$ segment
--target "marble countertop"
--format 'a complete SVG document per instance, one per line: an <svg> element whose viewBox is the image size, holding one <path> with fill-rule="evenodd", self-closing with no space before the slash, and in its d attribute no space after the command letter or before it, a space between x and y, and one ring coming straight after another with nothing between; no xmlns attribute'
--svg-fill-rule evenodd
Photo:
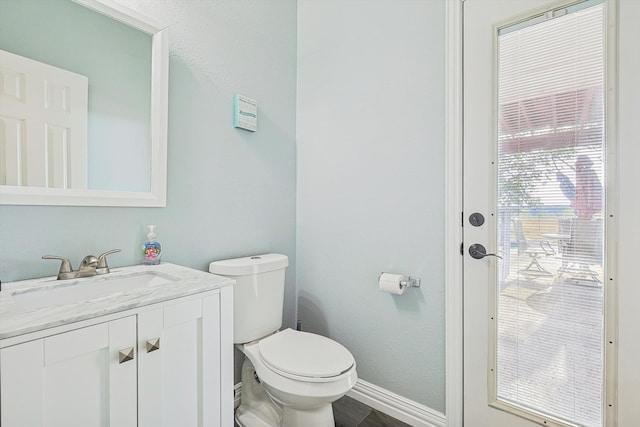
<svg viewBox="0 0 640 427"><path fill-rule="evenodd" d="M54 277L25 280L3 284L0 294L0 339L9 338L27 333L94 318L135 308L233 285L235 281L229 278L189 268L167 263L153 266L137 266L113 268L109 274L78 279L58 280ZM73 297L73 287L78 286L77 290L84 289L96 290L92 286L100 286L102 291L110 285L109 281L122 279L131 281L148 273L158 284L151 281L142 285L105 291L96 297ZM49 303L47 298L39 298L44 301L21 303L20 297L33 295L42 291L54 291L56 295L66 294L64 298L51 298Z"/></svg>

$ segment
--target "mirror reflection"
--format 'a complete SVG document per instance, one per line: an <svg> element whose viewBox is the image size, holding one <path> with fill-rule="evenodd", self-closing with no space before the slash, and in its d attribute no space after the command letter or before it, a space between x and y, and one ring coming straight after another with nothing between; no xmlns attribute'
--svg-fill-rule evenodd
<svg viewBox="0 0 640 427"><path fill-rule="evenodd" d="M123 23L69 0L3 0L0 16L0 50L9 53L0 57L0 185L138 192L151 192L152 55L153 35ZM48 92L41 92L41 85L46 86L52 72L47 70L58 70L65 78L74 75L86 78L85 118L76 120L73 125L46 124L51 117L23 120L15 98L37 92L42 102L68 110L81 111L83 107L71 103L75 86L65 83L48 83ZM86 133L84 154L81 143L69 143L73 137L81 136ZM38 83L33 75L44 76L44 83ZM34 166L29 160L34 160L39 166ZM19 70L14 64L22 64ZM37 121L32 127L30 120Z"/></svg>

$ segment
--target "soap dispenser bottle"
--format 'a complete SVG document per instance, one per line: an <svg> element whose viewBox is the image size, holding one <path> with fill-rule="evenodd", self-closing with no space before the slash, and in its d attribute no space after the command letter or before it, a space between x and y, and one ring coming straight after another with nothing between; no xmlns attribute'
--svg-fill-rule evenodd
<svg viewBox="0 0 640 427"><path fill-rule="evenodd" d="M143 248L143 252L144 258L142 263L145 265L155 265L160 264L161 256L161 243L156 240L156 235L154 231L156 225L147 225L148 230L147 239L144 243Z"/></svg>

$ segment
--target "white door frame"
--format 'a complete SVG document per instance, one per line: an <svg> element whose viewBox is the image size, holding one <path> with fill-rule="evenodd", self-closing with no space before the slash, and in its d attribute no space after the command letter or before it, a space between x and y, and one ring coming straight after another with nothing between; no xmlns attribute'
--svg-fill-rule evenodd
<svg viewBox="0 0 640 427"><path fill-rule="evenodd" d="M446 0L445 83L445 192L445 349L446 400L445 411L448 427L461 427L463 423L463 328L462 257L460 251L462 240L462 108L462 4L463 0Z"/></svg>

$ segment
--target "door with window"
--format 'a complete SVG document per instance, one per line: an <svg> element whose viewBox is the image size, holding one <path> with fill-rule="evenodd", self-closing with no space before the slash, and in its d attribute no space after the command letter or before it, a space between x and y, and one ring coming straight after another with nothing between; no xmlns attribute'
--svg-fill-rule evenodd
<svg viewBox="0 0 640 427"><path fill-rule="evenodd" d="M610 426L614 415L611 357L615 348L605 346L614 328L615 313L611 309L612 292L610 286L608 197L615 185L610 172L615 163L612 129L614 81L611 75L615 5L603 0L550 2L531 0L465 0L464 5L464 216L464 424L473 427L552 425L556 426Z"/></svg>

